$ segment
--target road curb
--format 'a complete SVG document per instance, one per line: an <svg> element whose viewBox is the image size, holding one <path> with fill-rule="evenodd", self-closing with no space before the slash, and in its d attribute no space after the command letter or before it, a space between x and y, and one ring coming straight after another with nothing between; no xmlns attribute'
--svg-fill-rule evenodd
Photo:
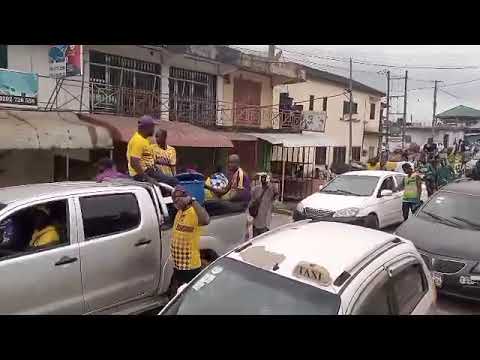
<svg viewBox="0 0 480 360"><path fill-rule="evenodd" d="M279 208L281 209L274 209L273 212L277 214L281 214L291 216L293 215L293 211L287 209L283 209Z"/></svg>

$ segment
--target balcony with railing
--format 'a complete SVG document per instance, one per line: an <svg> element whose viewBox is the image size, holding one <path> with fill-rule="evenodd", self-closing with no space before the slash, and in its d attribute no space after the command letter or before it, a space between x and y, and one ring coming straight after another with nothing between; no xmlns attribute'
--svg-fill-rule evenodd
<svg viewBox="0 0 480 360"><path fill-rule="evenodd" d="M270 106L256 106L187 97L173 96L151 91L91 83L90 88L90 111L97 113L109 113L136 117L148 114L165 120L186 122L203 127L225 126L259 128L288 129L295 131L301 130L303 116L301 112L295 111L286 111Z"/></svg>

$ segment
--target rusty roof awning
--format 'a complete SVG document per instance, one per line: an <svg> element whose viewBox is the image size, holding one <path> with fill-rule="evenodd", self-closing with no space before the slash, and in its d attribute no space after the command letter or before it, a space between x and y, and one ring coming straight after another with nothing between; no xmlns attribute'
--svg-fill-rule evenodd
<svg viewBox="0 0 480 360"><path fill-rule="evenodd" d="M183 147L222 148L232 148L233 144L227 137L210 130L206 129L184 122L157 120L156 125L156 129L163 129L167 131L167 144L172 146ZM110 132L115 141L128 142L132 136L137 130L138 122L139 118L106 114L80 114L81 118L94 124L106 127Z"/></svg>
<svg viewBox="0 0 480 360"><path fill-rule="evenodd" d="M112 149L112 138L106 129L81 120L75 113L69 112L8 110L0 110L0 149L22 149L39 150L62 149Z"/></svg>

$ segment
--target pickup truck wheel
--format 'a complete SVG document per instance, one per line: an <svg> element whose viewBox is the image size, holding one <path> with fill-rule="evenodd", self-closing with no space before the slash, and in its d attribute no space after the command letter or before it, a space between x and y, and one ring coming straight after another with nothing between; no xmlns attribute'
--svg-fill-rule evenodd
<svg viewBox="0 0 480 360"><path fill-rule="evenodd" d="M378 230L379 228L379 222L378 217L374 214L369 214L366 219L365 222L365 226L369 228Z"/></svg>
<svg viewBox="0 0 480 360"><path fill-rule="evenodd" d="M202 267L206 267L207 266L218 258L218 256L215 251L214 251L210 249L203 249L205 250L200 250L200 255L201 259Z"/></svg>

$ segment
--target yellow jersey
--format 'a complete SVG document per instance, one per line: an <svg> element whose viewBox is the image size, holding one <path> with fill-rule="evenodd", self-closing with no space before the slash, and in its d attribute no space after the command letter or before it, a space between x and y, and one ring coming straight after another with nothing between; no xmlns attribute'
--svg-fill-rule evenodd
<svg viewBox="0 0 480 360"><path fill-rule="evenodd" d="M55 227L50 225L41 230L35 230L32 235L32 238L29 244L30 247L34 247L43 246L55 243L60 241L59 234Z"/></svg>
<svg viewBox="0 0 480 360"><path fill-rule="evenodd" d="M184 210L178 210L174 222L172 234L171 252L174 263L176 269L181 270L192 270L201 267L201 263L199 246L200 234L200 228L198 222L198 217L194 208L191 206Z"/></svg>
<svg viewBox="0 0 480 360"><path fill-rule="evenodd" d="M175 176L171 168L176 166L176 151L174 147L167 145L166 149L161 148L157 143L151 145L155 161L155 162L162 157L168 159L171 166L165 165L156 165L161 170L163 174L171 176Z"/></svg>
<svg viewBox="0 0 480 360"><path fill-rule="evenodd" d="M131 165L131 157L140 158L142 168L145 172L145 170L154 166L154 157L151 145L149 140L137 132L133 136L128 143L127 148L127 158L129 174L132 176L138 175Z"/></svg>

